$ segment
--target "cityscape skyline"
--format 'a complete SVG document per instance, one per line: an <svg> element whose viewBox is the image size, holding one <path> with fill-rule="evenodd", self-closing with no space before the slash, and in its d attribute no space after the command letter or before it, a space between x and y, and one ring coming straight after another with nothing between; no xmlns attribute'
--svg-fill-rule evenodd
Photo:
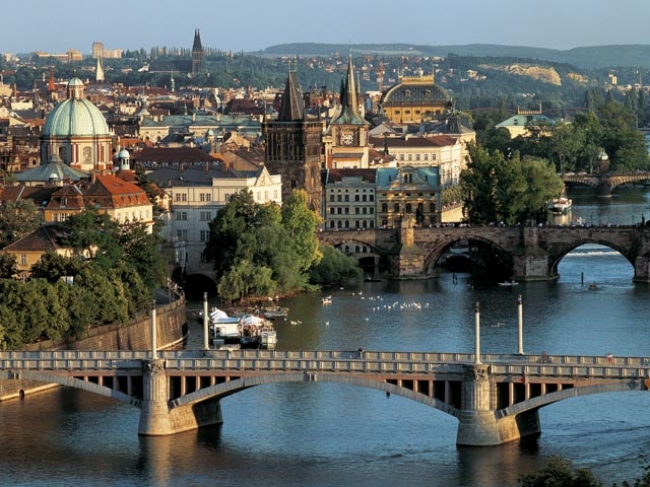
<svg viewBox="0 0 650 487"><path fill-rule="evenodd" d="M538 0L523 2L516 0L466 0L460 13L449 3L437 0L422 2L419 6L398 10L395 3L389 0L359 1L331 0L324 4L309 0L284 0L270 7L264 0L250 0L242 5L216 5L208 0L189 0L185 3L187 15L179 15L178 3L167 0L112 0L108 12L115 12L114 22L96 23L97 5L83 0L69 0L62 14L61 4L26 0L12 6L12 21L4 23L0 52L25 53L40 51L62 53L74 48L88 55L93 42L102 42L107 49L147 49L154 46L191 47L193 30L200 29L203 46L238 52L255 52L277 44L292 43L362 44L399 43L422 45L447 45L492 44L535 47L565 50L578 47L620 44L650 44L645 33L646 19L650 18L650 2L643 0L622 0L614 10L605 0L582 1ZM52 24L58 21L75 27L55 30ZM285 19L290 19L294 22L287 28Z"/></svg>

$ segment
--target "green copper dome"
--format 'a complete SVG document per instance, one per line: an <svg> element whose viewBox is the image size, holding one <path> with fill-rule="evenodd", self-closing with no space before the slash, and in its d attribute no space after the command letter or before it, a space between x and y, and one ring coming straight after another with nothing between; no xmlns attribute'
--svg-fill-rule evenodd
<svg viewBox="0 0 650 487"><path fill-rule="evenodd" d="M109 135L109 129L105 119L100 110L89 101L83 98L83 92L84 84L79 78L75 77L68 82L68 98L57 105L49 114L43 130L43 135L57 137Z"/></svg>

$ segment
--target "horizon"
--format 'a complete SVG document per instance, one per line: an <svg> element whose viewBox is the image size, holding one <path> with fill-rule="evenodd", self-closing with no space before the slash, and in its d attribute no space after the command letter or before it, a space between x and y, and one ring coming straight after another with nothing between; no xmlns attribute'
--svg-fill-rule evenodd
<svg viewBox="0 0 650 487"><path fill-rule="evenodd" d="M219 9L209 0L188 0L184 7L192 14L179 17L178 4L169 0L114 0L108 5L108 13L100 15L106 20L101 26L94 19L98 12L97 4L83 0L68 0L63 11L60 4L32 0L25 0L11 7L11 19L25 19L4 24L0 52L16 54L40 51L56 54L75 49L89 55L93 42L102 42L105 49L133 50L160 47L191 48L194 31L199 29L203 47L235 52L258 52L275 45L303 43L361 45L394 44L449 46L491 45L548 49L563 51L584 47L650 45L646 32L650 9L650 3L645 0L621 0L615 10L605 0L591 0L586 9L583 1L535 0L523 3L518 0L465 0L460 16L445 1L429 0L419 6L396 11L395 3L389 0L359 1L331 0L325 6L312 0L284 0L270 9L264 0L250 0L239 8ZM72 26L67 29L56 29L52 24L57 22ZM295 21L286 29L286 17ZM626 28L611 30L611 25L622 25Z"/></svg>

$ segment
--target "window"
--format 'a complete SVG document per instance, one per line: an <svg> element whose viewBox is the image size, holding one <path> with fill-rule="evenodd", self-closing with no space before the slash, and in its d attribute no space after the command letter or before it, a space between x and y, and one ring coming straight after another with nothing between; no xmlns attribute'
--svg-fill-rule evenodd
<svg viewBox="0 0 650 487"><path fill-rule="evenodd" d="M374 214L374 208L372 207L369 208L369 213L372 214Z"/></svg>
<svg viewBox="0 0 650 487"><path fill-rule="evenodd" d="M372 195L369 195L369 200L370 202L374 202L374 195L370 194Z"/></svg>
<svg viewBox="0 0 650 487"><path fill-rule="evenodd" d="M330 199L329 200L330 202L334 202L335 200L335 199L334 195L330 195Z"/></svg>
<svg viewBox="0 0 650 487"><path fill-rule="evenodd" d="M177 237L179 241L187 241L187 230L177 230Z"/></svg>
<svg viewBox="0 0 650 487"><path fill-rule="evenodd" d="M412 211L412 207L411 203L407 203L405 209L406 213L411 213Z"/></svg>
<svg viewBox="0 0 650 487"><path fill-rule="evenodd" d="M342 214L342 209L343 208L339 207L337 209L337 214L340 214L338 215Z"/></svg>
<svg viewBox="0 0 650 487"><path fill-rule="evenodd" d="M358 194L356 194L355 197L355 202L359 202L360 200L360 198Z"/></svg>
<svg viewBox="0 0 650 487"><path fill-rule="evenodd" d="M209 240L210 231L208 230L201 230L200 233L200 241L203 242L208 242Z"/></svg>
<svg viewBox="0 0 650 487"><path fill-rule="evenodd" d="M400 211L400 207L399 203L395 203L394 206L394 211L395 213L399 213Z"/></svg>
<svg viewBox="0 0 650 487"><path fill-rule="evenodd" d="M342 202L342 197L339 193L339 195L337 195L337 202Z"/></svg>
<svg viewBox="0 0 650 487"><path fill-rule="evenodd" d="M26 254L22 254L21 253L20 258L21 265L27 265L27 256Z"/></svg>
<svg viewBox="0 0 650 487"><path fill-rule="evenodd" d="M335 208L331 207L330 210L330 214L334 215L335 213Z"/></svg>
<svg viewBox="0 0 650 487"><path fill-rule="evenodd" d="M210 221L211 219L211 212L209 211L201 211L200 214L200 220L203 221Z"/></svg>
<svg viewBox="0 0 650 487"><path fill-rule="evenodd" d="M347 202L351 201L349 199L349 195L346 194L344 198L345 203L346 202Z"/></svg>
<svg viewBox="0 0 650 487"><path fill-rule="evenodd" d="M200 196L200 201L205 202L207 202L211 201L211 193L201 193Z"/></svg>
<svg viewBox="0 0 650 487"><path fill-rule="evenodd" d="M176 212L176 220L181 220L185 221L189 218L186 217L188 216L186 211L179 211L181 212Z"/></svg>
<svg viewBox="0 0 650 487"><path fill-rule="evenodd" d="M84 147L83 150L83 162L87 164L92 162L92 149L89 147Z"/></svg>
<svg viewBox="0 0 650 487"><path fill-rule="evenodd" d="M334 221L330 221L330 228L335 228L335 223Z"/></svg>
<svg viewBox="0 0 650 487"><path fill-rule="evenodd" d="M362 195L362 201L365 202L367 201L367 195L363 194L365 195Z"/></svg>
<svg viewBox="0 0 650 487"><path fill-rule="evenodd" d="M179 193L175 194L175 201L187 201L187 194L185 193Z"/></svg>
<svg viewBox="0 0 650 487"><path fill-rule="evenodd" d="M387 203L382 203L381 210L384 213L388 212L388 207Z"/></svg>
<svg viewBox="0 0 650 487"><path fill-rule="evenodd" d="M355 207L355 214L360 214L360 209L359 207Z"/></svg>

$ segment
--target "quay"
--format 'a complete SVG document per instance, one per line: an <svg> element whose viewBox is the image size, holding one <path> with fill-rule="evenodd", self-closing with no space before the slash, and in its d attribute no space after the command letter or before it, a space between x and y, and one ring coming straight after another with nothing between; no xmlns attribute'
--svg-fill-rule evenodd
<svg viewBox="0 0 650 487"><path fill-rule="evenodd" d="M541 428L538 411L541 407L576 396L625 391L648 391L650 366L646 357L554 356L550 355L363 351L200 350L186 351L76 351L0 351L0 380L24 379L72 387L115 399L140 409L138 434L146 436L169 435L223 422L219 400L251 387L269 384L304 382L309 383L324 382L371 388L422 403L458 419L457 445L493 446L540 434Z"/></svg>

